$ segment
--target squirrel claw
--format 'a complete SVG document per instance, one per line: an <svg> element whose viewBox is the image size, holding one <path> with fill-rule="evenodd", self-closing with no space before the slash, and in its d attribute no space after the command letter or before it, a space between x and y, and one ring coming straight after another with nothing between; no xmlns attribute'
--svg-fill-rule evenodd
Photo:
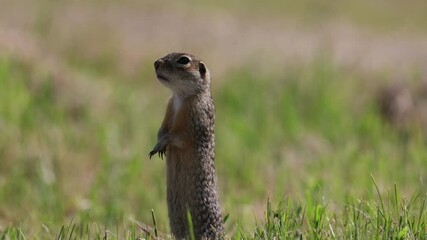
<svg viewBox="0 0 427 240"><path fill-rule="evenodd" d="M154 149L148 154L150 159L157 153L160 158L161 158L162 160L165 155L165 150L158 150Z"/></svg>
<svg viewBox="0 0 427 240"><path fill-rule="evenodd" d="M163 150L158 152L160 158L161 158L162 160L165 155L165 151Z"/></svg>
<svg viewBox="0 0 427 240"><path fill-rule="evenodd" d="M156 151L152 150L154 151L150 151L149 156L150 160L152 156L156 154Z"/></svg>

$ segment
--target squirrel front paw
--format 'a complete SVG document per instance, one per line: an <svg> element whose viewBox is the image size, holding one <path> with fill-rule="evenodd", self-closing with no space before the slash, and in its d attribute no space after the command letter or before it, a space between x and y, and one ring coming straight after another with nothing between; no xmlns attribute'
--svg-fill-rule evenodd
<svg viewBox="0 0 427 240"><path fill-rule="evenodd" d="M164 154L165 156L166 149L166 145L164 144L157 143L153 150L149 152L149 157L151 160L151 157L157 153L158 153L159 157L163 159Z"/></svg>

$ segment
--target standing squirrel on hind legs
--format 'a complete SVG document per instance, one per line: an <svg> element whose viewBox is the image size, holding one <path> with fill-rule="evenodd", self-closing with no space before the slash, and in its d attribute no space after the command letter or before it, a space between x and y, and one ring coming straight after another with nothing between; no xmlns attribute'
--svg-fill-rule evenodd
<svg viewBox="0 0 427 240"><path fill-rule="evenodd" d="M215 111L210 89L210 74L205 64L199 59L191 54L181 53L172 53L155 61L154 65L157 77L161 83L172 90L173 94L168 104L164 120L158 132L157 143L154 148L149 154L150 158L157 153L161 157L166 156L167 174L167 200L170 225L173 235L178 239L188 238L190 234L188 224L187 213L188 209L192 219L196 239L218 239L224 237L224 229L217 188L217 181L214 163L214 150L215 146L214 135L214 123Z"/></svg>

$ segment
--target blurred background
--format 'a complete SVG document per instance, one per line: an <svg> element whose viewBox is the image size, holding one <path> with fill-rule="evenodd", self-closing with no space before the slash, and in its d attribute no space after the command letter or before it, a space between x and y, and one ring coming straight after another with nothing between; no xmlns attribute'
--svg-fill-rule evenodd
<svg viewBox="0 0 427 240"><path fill-rule="evenodd" d="M95 222L108 226L125 225L134 220L151 225L151 209L155 210L160 231L169 232L166 204L165 161L157 158L149 159L148 153L156 143L156 133L161 123L170 92L155 79L152 62L170 52L189 52L203 59L211 71L213 94L217 109L216 124L216 163L223 212L230 215L226 231L234 232L237 222L247 230L262 220L267 199L276 202L287 199L309 205L320 201L339 211L348 199L370 199L376 196L371 174L381 189L390 189L396 185L404 195L427 190L423 182L427 176L427 2L422 0L400 1L395 0L329 1L302 0L272 1L148 1L124 0L48 1L0 0L0 230L11 225L19 225L30 234L38 234L46 226L54 230L71 220Z"/></svg>

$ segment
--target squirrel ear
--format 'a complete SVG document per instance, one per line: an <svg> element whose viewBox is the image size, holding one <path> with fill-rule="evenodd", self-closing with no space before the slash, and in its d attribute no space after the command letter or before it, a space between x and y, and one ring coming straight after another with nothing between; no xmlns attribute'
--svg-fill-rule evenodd
<svg viewBox="0 0 427 240"><path fill-rule="evenodd" d="M205 64L202 62L200 62L199 67L199 69L200 75L204 77L207 71Z"/></svg>

